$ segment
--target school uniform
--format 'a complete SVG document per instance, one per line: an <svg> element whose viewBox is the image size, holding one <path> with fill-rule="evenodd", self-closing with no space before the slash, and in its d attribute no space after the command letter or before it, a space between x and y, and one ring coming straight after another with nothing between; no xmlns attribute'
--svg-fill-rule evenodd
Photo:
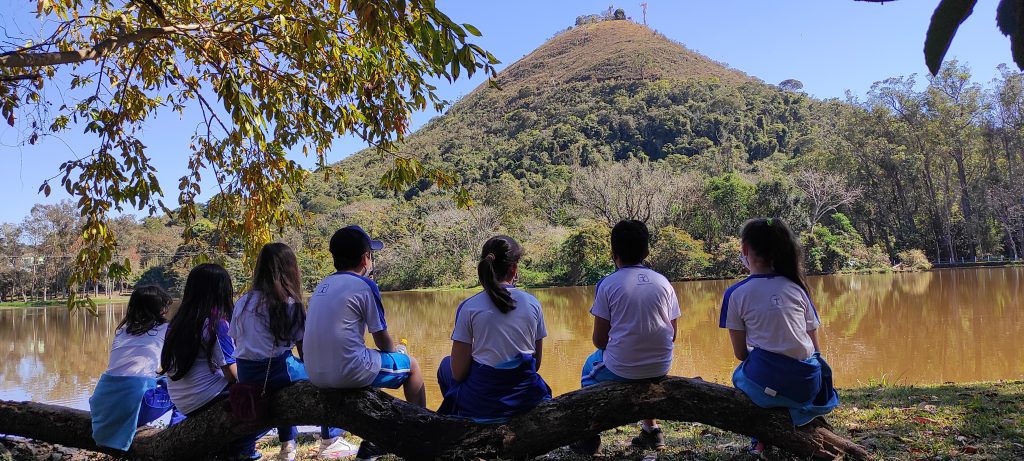
<svg viewBox="0 0 1024 461"><path fill-rule="evenodd" d="M297 324L284 341L277 339L270 330L269 313L261 298L262 294L257 291L249 291L238 300L234 307L228 334L234 339L238 378L240 383L260 385L266 384L267 392L272 393L295 382L308 380L304 365L291 353L295 343L302 340L303 328ZM295 440L298 432L295 426L278 427L279 439L282 443ZM324 440L338 437L343 432L339 429L323 426L321 430L321 436ZM287 309L291 312L303 307L289 297Z"/></svg>
<svg viewBox="0 0 1024 461"><path fill-rule="evenodd" d="M123 328L116 330L112 346L107 369L101 376L89 401L94 441L99 445L126 451L130 448L137 427L147 424L175 409L169 398L165 380L159 379L157 372L167 327L165 322L139 335L131 335ZM176 411L171 420L172 425L184 418Z"/></svg>
<svg viewBox="0 0 1024 461"><path fill-rule="evenodd" d="M832 385L832 370L816 350L808 332L820 327L819 317L805 290L787 278L776 274L755 274L730 287L724 295L720 317L720 328L745 332L749 355L734 371L733 384L742 390L758 405L764 407L781 407L788 408L795 425L800 426L829 412L839 404L839 398Z"/></svg>
<svg viewBox="0 0 1024 461"><path fill-rule="evenodd" d="M534 356L537 342L547 336L543 313L539 301L529 293L507 285L516 307L503 314L484 291L462 302L456 312L455 324L451 339L471 345L472 363L468 377L462 382L455 381L451 367L451 356L441 360L437 376L444 399L438 413L469 418L482 422L500 422L531 409L541 402L551 398L551 389L538 373Z"/></svg>
<svg viewBox="0 0 1024 461"><path fill-rule="evenodd" d="M190 369L181 379L168 381L168 391L175 406L187 416L192 416L219 403L227 398L230 382L221 368L236 363L234 342L229 333L229 323L224 320L218 320L214 327L214 338L209 338L208 321L203 326L203 341L215 340L208 360L205 347L200 347L195 361ZM227 444L225 453L231 455L239 454L246 456L255 454L255 442L267 432L246 435Z"/></svg>
<svg viewBox="0 0 1024 461"><path fill-rule="evenodd" d="M596 288L591 314L609 321L610 327L607 347L596 351L585 361L580 384L585 387L608 381L627 382L661 377L668 374L672 361L674 331L671 323L681 315L678 301L674 289L665 277L646 266L636 265L620 268L600 281Z"/></svg>
<svg viewBox="0 0 1024 461"><path fill-rule="evenodd" d="M407 354L382 352L367 347L364 338L366 332L375 333L386 330L387 326L379 289L374 280L349 272L338 272L327 277L317 286L309 302L306 326L303 338L304 363L310 382L319 387L332 388L355 388L368 387L397 389L407 381L411 374L411 362Z"/></svg>

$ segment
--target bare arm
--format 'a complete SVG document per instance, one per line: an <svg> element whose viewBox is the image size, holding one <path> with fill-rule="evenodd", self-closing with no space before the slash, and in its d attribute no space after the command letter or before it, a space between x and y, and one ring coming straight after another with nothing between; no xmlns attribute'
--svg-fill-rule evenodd
<svg viewBox="0 0 1024 461"><path fill-rule="evenodd" d="M233 383L237 382L237 368L236 364L232 363L233 364L228 364L221 367L223 373L225 377L230 382L228 383Z"/></svg>
<svg viewBox="0 0 1024 461"><path fill-rule="evenodd" d="M672 342L676 342L675 341L677 337L677 319L672 319L671 322L672 329L673 333L672 338Z"/></svg>
<svg viewBox="0 0 1024 461"><path fill-rule="evenodd" d="M386 352L390 353L395 351L393 341L386 329L372 334L376 348L382 352Z"/></svg>
<svg viewBox="0 0 1024 461"><path fill-rule="evenodd" d="M298 340L295 344L298 354L298 358L301 362L302 361L304 360L303 347L303 342Z"/></svg>
<svg viewBox="0 0 1024 461"><path fill-rule="evenodd" d="M535 342L535 351L534 356L536 363L536 370L539 371L541 364L543 352L543 339L540 339Z"/></svg>
<svg viewBox="0 0 1024 461"><path fill-rule="evenodd" d="M451 368L454 379L458 382L463 382L469 375L472 362L472 355L471 357L472 348L471 344L458 341L453 341L451 355Z"/></svg>
<svg viewBox="0 0 1024 461"><path fill-rule="evenodd" d="M606 349L609 340L610 324L610 320L595 316L594 319L594 327L592 337L593 344L599 349Z"/></svg>
<svg viewBox="0 0 1024 461"><path fill-rule="evenodd" d="M808 330L807 332L812 342L814 349L815 352L820 352L820 348L817 334L817 330Z"/></svg>
<svg viewBox="0 0 1024 461"><path fill-rule="evenodd" d="M747 358L749 352L748 351L746 341L746 334L744 330L734 330L730 329L729 332L734 354L738 360L743 361Z"/></svg>

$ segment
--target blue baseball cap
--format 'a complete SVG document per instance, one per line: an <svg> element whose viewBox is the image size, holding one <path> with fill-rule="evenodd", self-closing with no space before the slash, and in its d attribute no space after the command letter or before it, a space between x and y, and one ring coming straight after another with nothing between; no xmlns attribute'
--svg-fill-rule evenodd
<svg viewBox="0 0 1024 461"><path fill-rule="evenodd" d="M330 252L336 255L355 258L369 250L374 251L378 251L384 248L383 243L377 240L372 239L367 232L357 225L351 225L338 230L332 237L330 241Z"/></svg>
<svg viewBox="0 0 1024 461"><path fill-rule="evenodd" d="M379 251L383 249L384 245L381 241L372 239L366 231L357 225L351 225L342 229L347 229L355 231L362 235L368 243L370 250L375 251Z"/></svg>

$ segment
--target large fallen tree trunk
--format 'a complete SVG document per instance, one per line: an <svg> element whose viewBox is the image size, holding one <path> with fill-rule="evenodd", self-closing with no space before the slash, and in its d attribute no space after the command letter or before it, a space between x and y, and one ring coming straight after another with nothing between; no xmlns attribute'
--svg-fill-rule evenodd
<svg viewBox="0 0 1024 461"><path fill-rule="evenodd" d="M164 431L148 430L138 433L128 457L151 460L196 458L222 447L226 441L250 430L285 425L329 425L344 428L359 436L382 445L408 460L488 458L521 459L540 455L584 437L644 418L697 422L757 438L793 454L818 459L867 459L866 449L834 433L822 422L794 429L786 410L758 408L738 390L696 379L671 377L646 383L608 383L564 394L505 424L487 425L441 416L378 391L321 389L303 382L278 391L272 398L272 419L244 427L238 424L218 405ZM93 443L88 412L37 403L0 401L0 434L16 435L72 447L111 453Z"/></svg>

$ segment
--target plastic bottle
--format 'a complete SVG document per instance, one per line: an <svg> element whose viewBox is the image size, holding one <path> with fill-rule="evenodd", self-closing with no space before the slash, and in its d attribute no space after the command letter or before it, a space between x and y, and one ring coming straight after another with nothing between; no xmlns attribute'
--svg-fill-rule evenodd
<svg viewBox="0 0 1024 461"><path fill-rule="evenodd" d="M408 343L407 339L403 338L401 338L399 342L399 344L396 348L396 352L408 355Z"/></svg>

